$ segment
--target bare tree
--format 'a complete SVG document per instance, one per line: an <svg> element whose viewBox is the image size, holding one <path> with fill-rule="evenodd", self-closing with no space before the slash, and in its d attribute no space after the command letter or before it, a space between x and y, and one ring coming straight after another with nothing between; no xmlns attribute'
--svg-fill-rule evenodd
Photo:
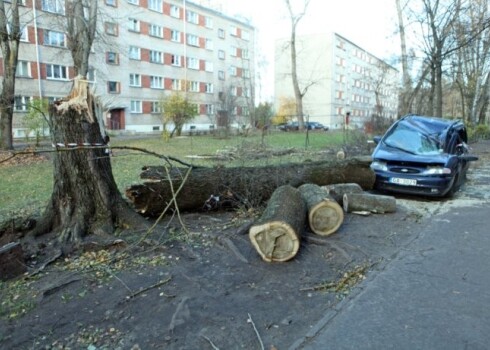
<svg viewBox="0 0 490 350"><path fill-rule="evenodd" d="M54 156L54 182L52 195L41 220L35 229L34 234L53 232L57 233L60 240L67 247L77 246L83 241L83 237L89 234L97 234L102 236L113 233L117 228L130 227L142 224L142 220L127 204L123 199L114 180L110 159L104 148L99 146L106 144L108 139L102 135L100 117L102 108L91 92L85 78L88 68L88 61L97 23L97 0L77 1L66 1L67 36L70 42L69 46L77 74L72 90L67 97L52 104L49 109L52 139L59 149ZM73 149L73 145L84 147Z"/></svg>
<svg viewBox="0 0 490 350"><path fill-rule="evenodd" d="M298 121L300 129L304 129L303 102L303 98L307 91L307 87L301 90L298 78L297 65L297 58L296 37L297 27L301 19L305 16L310 0L304 0L302 10L297 13L294 11L290 0L284 0L288 10L291 26L290 40L291 70L292 80L293 86L296 102L296 109Z"/></svg>
<svg viewBox="0 0 490 350"><path fill-rule="evenodd" d="M6 8L6 1L0 1L0 44L3 60L3 74L2 89L0 93L0 149L13 149L12 125L13 121L13 111L15 88L15 76L18 62L19 42L22 34L20 25L19 10L19 6L20 0L12 0Z"/></svg>

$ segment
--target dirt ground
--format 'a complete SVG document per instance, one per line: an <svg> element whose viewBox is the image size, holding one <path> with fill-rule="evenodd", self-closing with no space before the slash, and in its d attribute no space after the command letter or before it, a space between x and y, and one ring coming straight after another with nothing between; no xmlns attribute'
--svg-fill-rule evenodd
<svg viewBox="0 0 490 350"><path fill-rule="evenodd" d="M426 200L419 198L397 197L397 212L392 214L362 216L346 213L344 223L336 233L328 237L320 237L305 229L298 255L290 262L273 264L262 261L250 242L245 228L253 219L241 212L197 213L182 215L188 232L183 232L175 220L162 222L149 237L119 235L109 249L97 250L95 245L83 255L59 259L34 275L11 282L0 284L0 349L262 349L288 349L300 338L306 335L323 316L350 293L356 293L365 275L379 271L409 242L414 239L427 220L449 207L488 200L489 187L490 141L473 144L474 153L480 156L480 161L473 164L466 183L452 200ZM38 266L50 256L32 257Z"/></svg>

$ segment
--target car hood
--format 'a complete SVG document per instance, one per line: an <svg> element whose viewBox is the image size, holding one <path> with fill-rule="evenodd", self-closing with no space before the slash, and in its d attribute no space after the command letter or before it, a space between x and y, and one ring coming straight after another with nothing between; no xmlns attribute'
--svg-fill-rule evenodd
<svg viewBox="0 0 490 350"><path fill-rule="evenodd" d="M434 164L438 163L442 164L446 164L449 158L448 154L444 153L437 155L416 155L405 152L395 149L390 149L383 147L378 147L374 152L372 156L373 160L397 161L402 162L408 162L419 163Z"/></svg>

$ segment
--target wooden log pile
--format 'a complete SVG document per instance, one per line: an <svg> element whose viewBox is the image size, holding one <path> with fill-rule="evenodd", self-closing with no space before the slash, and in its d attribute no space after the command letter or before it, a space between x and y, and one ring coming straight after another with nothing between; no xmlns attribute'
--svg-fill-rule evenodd
<svg viewBox="0 0 490 350"><path fill-rule="evenodd" d="M329 236L338 230L344 221L344 213L391 213L396 211L396 199L391 196L371 194L363 191L359 185L354 183L345 183L326 186L322 187L315 184L303 184L297 189L288 185L278 187L273 193L263 214L249 230L249 237L253 245L264 261L269 262L283 262L294 258L299 249L301 237L307 223L311 231L322 236Z"/></svg>

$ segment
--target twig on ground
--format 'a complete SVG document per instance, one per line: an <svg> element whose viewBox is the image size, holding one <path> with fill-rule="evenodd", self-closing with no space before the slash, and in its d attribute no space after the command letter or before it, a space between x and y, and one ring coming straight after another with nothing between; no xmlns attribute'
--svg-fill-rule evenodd
<svg viewBox="0 0 490 350"><path fill-rule="evenodd" d="M203 335L202 336L203 338L208 341L213 349L214 350L220 350L209 338Z"/></svg>
<svg viewBox="0 0 490 350"><path fill-rule="evenodd" d="M129 300L147 291L161 286L169 282L172 278L171 275L170 277L164 280L158 282L152 285L134 292L128 296L127 295L126 300ZM164 294L169 297L174 297L172 296L168 295Z"/></svg>
<svg viewBox="0 0 490 350"><path fill-rule="evenodd" d="M240 252L234 243L227 237L222 237L224 238L219 238L219 240L223 241L230 250L234 253L237 258L243 262L248 264L249 262Z"/></svg>
<svg viewBox="0 0 490 350"><path fill-rule="evenodd" d="M247 322L252 324L253 327L260 344L261 348L261 350L265 350L264 345L261 338L259 333L251 316L249 312Z"/></svg>

